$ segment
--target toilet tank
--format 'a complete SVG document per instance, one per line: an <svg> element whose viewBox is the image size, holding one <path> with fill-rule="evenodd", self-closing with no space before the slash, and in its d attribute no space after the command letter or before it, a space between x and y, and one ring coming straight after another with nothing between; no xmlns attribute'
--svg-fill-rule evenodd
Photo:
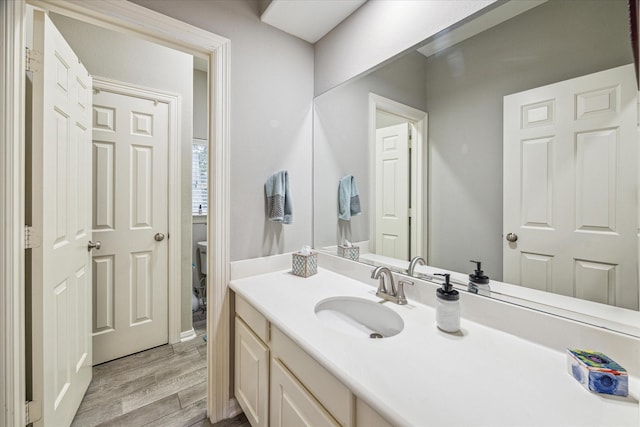
<svg viewBox="0 0 640 427"><path fill-rule="evenodd" d="M207 247L207 242L205 241L199 241L201 242L197 242L197 244L200 256L200 272L205 275L207 274L207 263L206 259Z"/></svg>

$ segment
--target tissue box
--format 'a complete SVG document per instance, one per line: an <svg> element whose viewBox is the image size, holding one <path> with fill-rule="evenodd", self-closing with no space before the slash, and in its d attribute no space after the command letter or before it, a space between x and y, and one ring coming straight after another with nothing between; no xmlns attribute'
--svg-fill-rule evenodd
<svg viewBox="0 0 640 427"><path fill-rule="evenodd" d="M359 259L359 247L355 246L349 247L343 245L339 245L338 248L338 255L345 258L356 261Z"/></svg>
<svg viewBox="0 0 640 427"><path fill-rule="evenodd" d="M299 253L292 253L292 274L303 277L308 277L317 273L317 268L318 264L317 259L317 253L311 252L310 254L306 255Z"/></svg>
<svg viewBox="0 0 640 427"><path fill-rule="evenodd" d="M628 396L628 376L627 371L614 361L602 353L587 350L567 349L569 373L588 390L593 392L621 396Z"/></svg>

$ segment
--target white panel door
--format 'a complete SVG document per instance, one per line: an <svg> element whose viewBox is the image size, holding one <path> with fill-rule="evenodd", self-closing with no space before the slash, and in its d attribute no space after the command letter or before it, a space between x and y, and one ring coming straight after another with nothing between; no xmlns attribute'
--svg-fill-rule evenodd
<svg viewBox="0 0 640 427"><path fill-rule="evenodd" d="M408 260L410 255L410 225L409 218L410 196L409 130L409 123L404 123L375 130L376 131L375 164L375 252L380 255L384 255L394 258Z"/></svg>
<svg viewBox="0 0 640 427"><path fill-rule="evenodd" d="M240 318L235 317L235 352L234 357L235 365L234 372L235 396L246 415L252 427L267 427L269 423L268 415L269 387L269 349L245 324Z"/></svg>
<svg viewBox="0 0 640 427"><path fill-rule="evenodd" d="M168 343L168 245L166 236L168 227L168 181L167 177L168 149L168 104L102 89L93 95L93 210L92 225L95 238L102 242L101 251L93 255L93 334L94 364L100 363L160 345Z"/></svg>
<svg viewBox="0 0 640 427"><path fill-rule="evenodd" d="M91 314L91 261L88 246L91 237L91 195L90 191L91 161L90 119L92 78L44 12L34 11L33 56L36 60L32 75L33 86L32 107L32 161L31 202L32 224L37 233L42 235L41 245L32 249L32 267L31 272L32 294L31 316L32 324L32 368L33 400L42 403L43 415L35 426L62 426L70 424L91 380L92 372Z"/></svg>
<svg viewBox="0 0 640 427"><path fill-rule="evenodd" d="M504 281L547 291L638 310L637 246L636 235L638 220L637 203L638 161L637 110L633 65L628 65L504 97L504 234L513 233L518 236L515 242L504 241Z"/></svg>

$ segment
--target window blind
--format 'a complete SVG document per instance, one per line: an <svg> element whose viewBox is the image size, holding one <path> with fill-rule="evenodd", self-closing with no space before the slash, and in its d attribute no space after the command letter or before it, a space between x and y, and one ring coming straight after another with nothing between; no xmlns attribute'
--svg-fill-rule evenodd
<svg viewBox="0 0 640 427"><path fill-rule="evenodd" d="M207 193L208 154L208 141L206 140L194 138L192 148L192 214L198 214L202 210L201 214L206 214L208 206Z"/></svg>

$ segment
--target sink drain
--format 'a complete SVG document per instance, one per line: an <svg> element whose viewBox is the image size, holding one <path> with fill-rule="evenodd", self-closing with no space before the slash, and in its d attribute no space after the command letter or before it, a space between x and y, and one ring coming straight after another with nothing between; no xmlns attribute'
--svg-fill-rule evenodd
<svg viewBox="0 0 640 427"><path fill-rule="evenodd" d="M383 338L383 335L379 333L375 332L373 333L371 333L369 337L373 339L379 339Z"/></svg>

